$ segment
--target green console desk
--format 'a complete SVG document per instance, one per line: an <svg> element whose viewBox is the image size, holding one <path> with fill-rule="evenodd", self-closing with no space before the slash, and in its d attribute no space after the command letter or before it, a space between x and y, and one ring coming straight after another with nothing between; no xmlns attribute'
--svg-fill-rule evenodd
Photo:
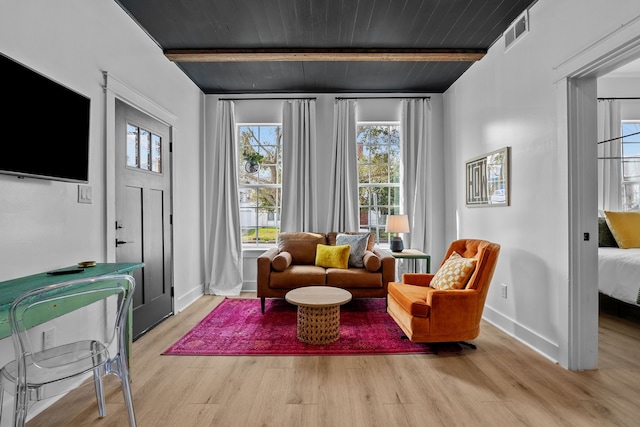
<svg viewBox="0 0 640 427"><path fill-rule="evenodd" d="M125 274L132 275L134 270L143 267L144 263L99 263L92 267L85 267L83 271L71 274L55 275L44 273L37 274L0 282L0 339L5 338L11 335L10 327L8 321L8 315L10 307L14 300L24 293L30 290L49 285L84 278L88 279L101 276L115 274ZM132 320L131 313L129 313L128 337L131 337L131 332ZM72 266L68 268L73 268L76 266Z"/></svg>
<svg viewBox="0 0 640 427"><path fill-rule="evenodd" d="M413 273L418 273L418 269L417 260L426 260L426 273L430 273L430 256L416 249L405 249L400 252L390 252L393 257L397 259L406 259L410 260L413 267Z"/></svg>

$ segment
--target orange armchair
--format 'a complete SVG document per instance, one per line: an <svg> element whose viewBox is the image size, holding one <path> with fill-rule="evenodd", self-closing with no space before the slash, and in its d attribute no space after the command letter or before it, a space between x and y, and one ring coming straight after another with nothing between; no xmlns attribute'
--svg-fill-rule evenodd
<svg viewBox="0 0 640 427"><path fill-rule="evenodd" d="M392 281L388 285L388 301L387 311L412 342L462 342L476 338L479 334L481 318L489 286L493 276L501 245L483 240L463 239L455 241L451 244L441 265L444 265L454 251L464 258L474 258L476 262L475 267L465 287L461 289L440 290L429 287L434 275L428 274L405 273L402 277L402 283Z"/></svg>

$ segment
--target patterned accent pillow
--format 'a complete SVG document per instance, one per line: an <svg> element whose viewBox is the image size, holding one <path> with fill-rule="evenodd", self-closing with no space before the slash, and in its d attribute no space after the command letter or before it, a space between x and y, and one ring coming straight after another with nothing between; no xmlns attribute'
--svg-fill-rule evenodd
<svg viewBox="0 0 640 427"><path fill-rule="evenodd" d="M440 268L434 276L430 283L430 287L441 290L456 289L461 289L465 287L475 268L476 263L476 259L472 258L464 258L456 252L454 251L447 260Z"/></svg>
<svg viewBox="0 0 640 427"><path fill-rule="evenodd" d="M352 267L360 268L364 267L363 257L364 257L370 233L358 234L341 234L343 233L337 235L336 240L336 245L348 245L351 247L348 265Z"/></svg>

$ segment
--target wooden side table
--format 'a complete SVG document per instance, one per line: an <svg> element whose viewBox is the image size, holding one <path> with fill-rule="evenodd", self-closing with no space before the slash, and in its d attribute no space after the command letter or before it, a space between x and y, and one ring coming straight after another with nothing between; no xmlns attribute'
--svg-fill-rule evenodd
<svg viewBox="0 0 640 427"><path fill-rule="evenodd" d="M297 306L297 338L303 342L316 345L334 343L340 337L340 305L347 303L352 299L351 293L341 288L322 286L309 286L295 289L288 292L285 296L286 301Z"/></svg>
<svg viewBox="0 0 640 427"><path fill-rule="evenodd" d="M417 264L419 260L426 260L426 273L430 273L430 256L416 249L405 249L400 252L390 252L394 258L399 259L407 259L411 261L413 268L413 273L418 273L418 266Z"/></svg>

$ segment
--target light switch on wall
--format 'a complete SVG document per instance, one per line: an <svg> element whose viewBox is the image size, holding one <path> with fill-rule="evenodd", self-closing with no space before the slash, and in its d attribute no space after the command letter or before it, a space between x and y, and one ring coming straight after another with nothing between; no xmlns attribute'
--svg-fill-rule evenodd
<svg viewBox="0 0 640 427"><path fill-rule="evenodd" d="M89 185L78 185L78 203L82 203L91 204L92 202L92 187Z"/></svg>

